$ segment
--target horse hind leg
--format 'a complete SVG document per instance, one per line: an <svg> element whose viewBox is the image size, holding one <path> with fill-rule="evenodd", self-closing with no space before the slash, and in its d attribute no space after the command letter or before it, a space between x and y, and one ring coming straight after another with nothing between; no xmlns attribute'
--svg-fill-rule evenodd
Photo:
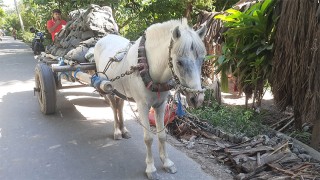
<svg viewBox="0 0 320 180"><path fill-rule="evenodd" d="M160 158L163 164L163 168L169 173L173 174L177 172L177 170L174 164L169 158L167 153L166 144L166 136L164 124L164 120L165 108L166 103L161 103L163 104L156 108L154 108L155 110L156 127L158 134L159 146L159 150Z"/></svg>
<svg viewBox="0 0 320 180"><path fill-rule="evenodd" d="M115 97L117 104L116 102L117 107L116 110L117 108L117 113L118 117L119 127L121 132L122 138L128 139L131 138L130 132L127 129L124 124L123 112L124 100L120 98Z"/></svg>
<svg viewBox="0 0 320 180"><path fill-rule="evenodd" d="M120 125L118 117L118 109L117 102L116 98L112 95L106 95L106 98L109 100L111 108L112 108L114 117L114 138L115 140L119 140L122 139L122 134L120 129Z"/></svg>

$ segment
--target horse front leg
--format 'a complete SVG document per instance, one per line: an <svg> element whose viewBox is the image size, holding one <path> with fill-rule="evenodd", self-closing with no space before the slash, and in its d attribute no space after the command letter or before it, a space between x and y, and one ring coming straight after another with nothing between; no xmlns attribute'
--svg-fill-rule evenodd
<svg viewBox="0 0 320 180"><path fill-rule="evenodd" d="M148 178L149 179L159 179L159 177L156 171L156 169L154 165L154 161L151 148L153 141L153 134L151 133L149 120L148 116L150 107L149 107L144 104L138 104L138 109L140 121L143 127L144 133L144 140L146 147L146 166L147 164L146 171L145 171Z"/></svg>
<svg viewBox="0 0 320 180"><path fill-rule="evenodd" d="M165 109L166 104L164 101L159 107L153 108L155 109L155 113L156 127L158 134L159 146L159 150L160 158L163 164L164 169L168 172L173 174L177 172L177 170L174 164L169 158L167 153L166 144L166 135L164 123L164 119Z"/></svg>

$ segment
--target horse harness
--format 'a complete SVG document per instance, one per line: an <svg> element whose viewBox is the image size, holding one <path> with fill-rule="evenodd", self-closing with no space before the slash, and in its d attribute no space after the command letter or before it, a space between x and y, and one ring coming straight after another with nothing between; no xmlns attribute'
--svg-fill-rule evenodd
<svg viewBox="0 0 320 180"><path fill-rule="evenodd" d="M143 81L147 89L151 90L153 92L158 92L168 91L174 88L179 91L184 92L198 93L202 93L206 90L204 89L199 90L190 88L182 85L178 77L175 73L173 67L171 52L173 45L173 39L171 39L169 47L169 60L168 65L170 69L174 79L170 79L168 82L164 83L154 83L149 73L149 66L147 60L146 52L145 48L146 34L144 33L141 38L138 49L138 64L135 66L131 66L129 70L113 78L109 79L112 83L113 82L121 78L132 74L136 71L138 70ZM118 61L122 61L117 58L111 58L108 62L103 72L103 74L107 76L106 73L112 62ZM129 98L114 89L113 91L115 95L116 95L125 100L135 101L131 98ZM125 54L122 58L124 57L129 50L132 43L127 46L130 47L125 49Z"/></svg>

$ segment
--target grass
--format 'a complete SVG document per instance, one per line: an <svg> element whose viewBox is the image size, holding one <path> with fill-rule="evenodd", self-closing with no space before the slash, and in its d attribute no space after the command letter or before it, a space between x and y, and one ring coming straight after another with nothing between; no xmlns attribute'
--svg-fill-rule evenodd
<svg viewBox="0 0 320 180"><path fill-rule="evenodd" d="M206 106L199 109L191 110L191 113L195 115L201 119L205 120L211 123L215 126L220 128L226 132L231 133L237 135L244 135L250 137L252 137L263 133L264 128L261 122L261 115L252 110L246 109L244 107L236 106L232 106L220 105L213 103L210 107Z"/></svg>
<svg viewBox="0 0 320 180"><path fill-rule="evenodd" d="M296 131L289 132L291 133L286 133L287 135L300 141L304 143L305 144L310 144L311 139L311 135L313 135L309 132L301 131L294 130Z"/></svg>

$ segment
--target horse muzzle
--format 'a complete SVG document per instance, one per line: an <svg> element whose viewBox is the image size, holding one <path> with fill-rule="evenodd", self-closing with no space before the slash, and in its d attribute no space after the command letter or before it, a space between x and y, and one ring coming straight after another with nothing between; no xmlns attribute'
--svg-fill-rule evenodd
<svg viewBox="0 0 320 180"><path fill-rule="evenodd" d="M194 108L197 108L201 106L204 100L204 93L188 93L190 92L186 93L186 97L188 105Z"/></svg>

